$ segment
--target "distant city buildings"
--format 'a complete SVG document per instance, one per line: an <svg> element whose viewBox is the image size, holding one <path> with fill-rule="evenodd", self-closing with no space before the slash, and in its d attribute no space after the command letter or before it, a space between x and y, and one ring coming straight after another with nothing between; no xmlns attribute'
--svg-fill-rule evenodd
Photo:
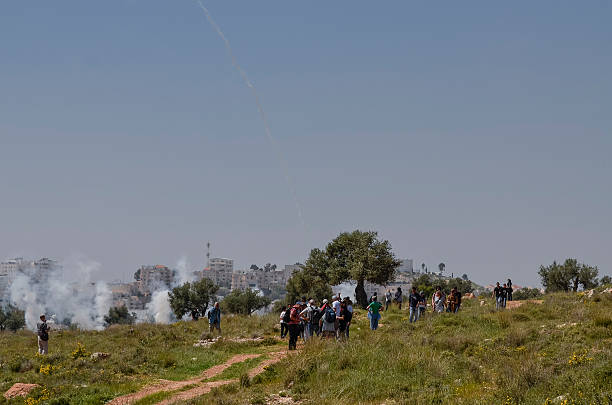
<svg viewBox="0 0 612 405"><path fill-rule="evenodd" d="M11 286L19 275L27 276L32 283L46 283L53 272L61 271L62 267L57 261L47 258L42 258L38 260L30 260L22 258L14 258L0 263L0 306L5 306L9 304L10 292Z"/></svg>

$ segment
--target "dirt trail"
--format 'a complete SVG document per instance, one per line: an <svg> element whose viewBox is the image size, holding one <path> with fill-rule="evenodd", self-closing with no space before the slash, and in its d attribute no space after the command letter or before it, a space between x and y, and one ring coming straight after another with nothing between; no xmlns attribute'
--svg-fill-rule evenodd
<svg viewBox="0 0 612 405"><path fill-rule="evenodd" d="M158 405L167 405L179 403L199 397L210 392L213 388L233 383L238 381L236 378L231 380L224 380L208 382L205 382L194 388L178 393L171 397L159 403ZM278 362L287 356L287 351L280 351L266 354L269 358L263 361L257 366L248 372L248 376L252 378L264 371L266 367Z"/></svg>
<svg viewBox="0 0 612 405"><path fill-rule="evenodd" d="M200 383L202 380L209 379L221 373L233 364L242 362L246 360L261 356L261 354L242 354L236 355L223 364L216 365L206 370L199 376L191 379L180 381L161 380L159 384L148 386L137 392L118 397L107 403L110 405L127 405L153 394L163 391L174 391L182 388L186 386Z"/></svg>

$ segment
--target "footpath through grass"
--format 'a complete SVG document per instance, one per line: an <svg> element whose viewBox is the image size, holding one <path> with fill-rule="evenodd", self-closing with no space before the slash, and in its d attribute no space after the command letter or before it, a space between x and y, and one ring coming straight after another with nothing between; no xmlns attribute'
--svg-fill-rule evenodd
<svg viewBox="0 0 612 405"><path fill-rule="evenodd" d="M49 356L36 355L37 347L35 334L28 331L0 333L0 389L4 394L15 382L41 384L27 399L16 398L10 401L11 404L29 403L54 404L102 404L118 396L136 391L143 386L161 379L182 380L197 376L210 367L224 362L235 354L248 353L262 353L279 350L281 346L271 339L241 343L220 341L207 348L192 346L208 328L207 320L203 319L198 322L181 322L170 325L158 325L144 324L132 326L115 326L103 331L53 331L50 335ZM262 317L223 317L224 336L235 337L276 336L276 314ZM95 360L90 358L91 352L110 352L110 358ZM242 371L236 366L227 370L224 376L238 374ZM0 396L0 403L8 402Z"/></svg>

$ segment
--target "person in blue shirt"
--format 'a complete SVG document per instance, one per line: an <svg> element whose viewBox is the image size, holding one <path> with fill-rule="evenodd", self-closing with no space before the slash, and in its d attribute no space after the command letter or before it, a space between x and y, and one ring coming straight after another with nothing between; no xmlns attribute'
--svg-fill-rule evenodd
<svg viewBox="0 0 612 405"><path fill-rule="evenodd" d="M218 331L220 336L221 334L221 330L220 326L221 318L221 313L219 305L218 301L217 303L216 301L213 308L209 310L208 314L209 322L210 333L212 333L216 328Z"/></svg>

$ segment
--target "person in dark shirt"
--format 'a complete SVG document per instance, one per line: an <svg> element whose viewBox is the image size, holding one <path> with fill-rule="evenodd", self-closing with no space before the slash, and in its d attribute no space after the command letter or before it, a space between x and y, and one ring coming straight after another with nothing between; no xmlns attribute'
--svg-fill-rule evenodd
<svg viewBox="0 0 612 405"><path fill-rule="evenodd" d="M419 318L418 304L420 300L420 296L417 292L416 287L412 287L411 292L408 297L409 309L409 323L416 322Z"/></svg>
<svg viewBox="0 0 612 405"><path fill-rule="evenodd" d="M347 329L350 322L352 318L352 313L348 310L347 306L348 302L345 298L341 303L340 315L338 318L339 324L338 331L339 331L338 335L338 339L341 340L347 339Z"/></svg>
<svg viewBox="0 0 612 405"><path fill-rule="evenodd" d="M49 332L50 328L46 322L46 317L44 313L40 317L40 322L37 323L38 348L38 353L42 355L48 354L48 348Z"/></svg>
<svg viewBox="0 0 612 405"><path fill-rule="evenodd" d="M512 281L509 279L508 278L506 285L507 283L507 299L508 301L512 301L512 292L513 294Z"/></svg>
<svg viewBox="0 0 612 405"><path fill-rule="evenodd" d="M461 294L455 286L453 293L454 295L454 299L455 305L454 312L457 313L461 305L461 298L462 298Z"/></svg>
<svg viewBox="0 0 612 405"><path fill-rule="evenodd" d="M499 282L497 282L495 287L493 291L493 297L495 298L496 302L496 309L504 308L503 307L503 300L502 296L503 288L501 287Z"/></svg>
<svg viewBox="0 0 612 405"><path fill-rule="evenodd" d="M507 284L504 284L502 288L501 294L502 300L502 307L505 308L506 308L507 299L508 295L508 289Z"/></svg>

